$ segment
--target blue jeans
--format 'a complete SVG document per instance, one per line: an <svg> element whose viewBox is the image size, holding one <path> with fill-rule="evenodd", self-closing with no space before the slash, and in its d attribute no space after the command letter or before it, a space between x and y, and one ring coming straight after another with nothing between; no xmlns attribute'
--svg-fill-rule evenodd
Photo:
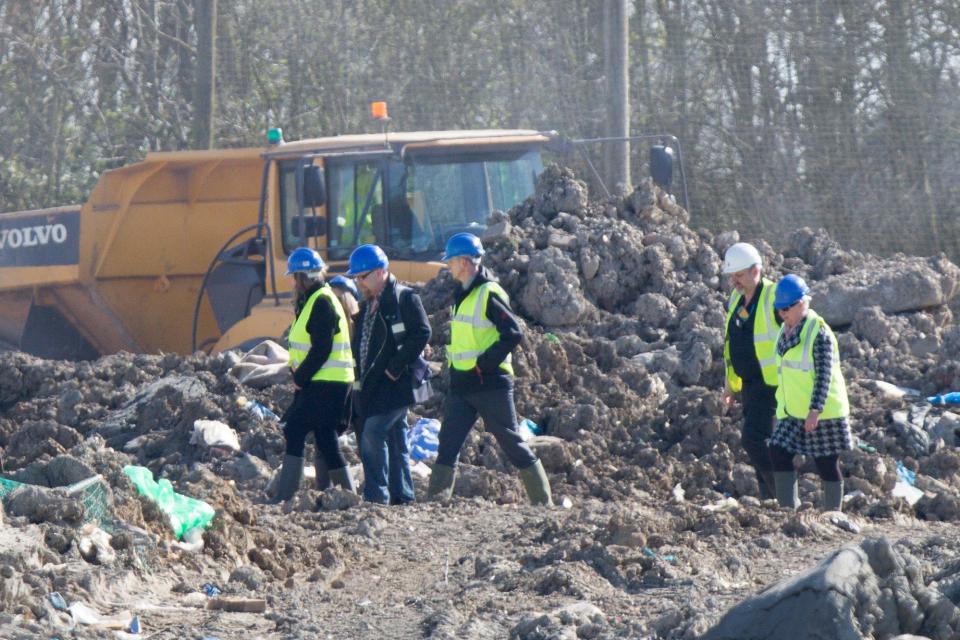
<svg viewBox="0 0 960 640"><path fill-rule="evenodd" d="M400 504L413 502L415 498L409 462L409 451L406 440L406 421L407 407L386 413L365 418L363 425L360 448L365 480L363 494L366 501L384 504Z"/></svg>

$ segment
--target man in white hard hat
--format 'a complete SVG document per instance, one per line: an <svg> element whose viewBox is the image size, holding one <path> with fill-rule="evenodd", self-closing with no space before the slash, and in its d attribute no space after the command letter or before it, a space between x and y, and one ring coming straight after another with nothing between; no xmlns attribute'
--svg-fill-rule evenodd
<svg viewBox="0 0 960 640"><path fill-rule="evenodd" d="M735 394L739 393L743 408L743 424L741 442L756 473L761 499L772 499L775 495L774 479L767 441L770 437L775 423L777 375L775 351L781 318L774 312L775 284L762 276L762 257L753 245L740 242L729 247L723 260L722 273L730 277L733 290L728 304L725 325L724 357L726 372L723 399L726 406L735 402Z"/></svg>

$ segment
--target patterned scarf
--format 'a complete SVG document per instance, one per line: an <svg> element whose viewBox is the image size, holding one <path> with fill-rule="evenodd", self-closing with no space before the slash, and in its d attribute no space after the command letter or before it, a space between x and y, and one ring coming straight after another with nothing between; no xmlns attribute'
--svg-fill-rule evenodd
<svg viewBox="0 0 960 640"><path fill-rule="evenodd" d="M369 366L368 357L370 342L375 318L377 314L378 304L378 298L374 298L369 303L365 315L361 331L360 354L360 372L361 376L365 373Z"/></svg>

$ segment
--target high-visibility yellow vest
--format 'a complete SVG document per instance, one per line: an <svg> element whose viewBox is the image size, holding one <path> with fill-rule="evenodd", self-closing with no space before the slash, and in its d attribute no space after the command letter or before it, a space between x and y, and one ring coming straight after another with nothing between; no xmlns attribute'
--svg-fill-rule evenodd
<svg viewBox="0 0 960 640"><path fill-rule="evenodd" d="M472 290L460 304L452 309L450 340L447 350L448 361L451 367L458 370L467 371L475 368L478 357L499 339L499 333L494 324L486 318L489 296L494 292L509 304L509 296L498 283L488 281ZM499 367L507 373L513 376L512 359L509 353Z"/></svg>
<svg viewBox="0 0 960 640"><path fill-rule="evenodd" d="M764 382L770 386L777 386L776 342L779 334L779 328L775 321L774 299L775 284L766 278L762 279L763 285L757 305L754 322L754 348L761 370ZM730 355L729 323L742 295L735 289L729 302L724 327L725 336L724 349L724 358L726 369L726 379L731 390L738 393L742 388L742 380L734 371Z"/></svg>
<svg viewBox="0 0 960 640"><path fill-rule="evenodd" d="M322 296L328 299L336 312L339 331L334 335L332 348L329 357L311 379L314 381L353 382L355 378L353 357L350 342L350 335L347 319L342 307L331 287L325 284L312 294L293 323L289 333L289 347L288 358L290 366L295 370L305 359L311 347L311 338L307 330L307 326L314 304L318 298Z"/></svg>
<svg viewBox="0 0 960 640"><path fill-rule="evenodd" d="M812 311L808 311L806 320L800 335L800 342L781 356L777 355L777 367L779 383L777 394L777 417L781 419L788 417L805 419L808 414L814 387L815 371L813 357L815 337L823 331L829 335L835 353L839 354L837 341L831 329L819 315ZM821 420L849 417L849 405L845 383L838 357L833 359L830 384L826 402L820 416Z"/></svg>

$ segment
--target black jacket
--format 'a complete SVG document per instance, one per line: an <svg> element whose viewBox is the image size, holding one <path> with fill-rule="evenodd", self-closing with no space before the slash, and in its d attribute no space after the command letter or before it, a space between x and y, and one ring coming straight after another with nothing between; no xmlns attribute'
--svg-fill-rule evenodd
<svg viewBox="0 0 960 640"><path fill-rule="evenodd" d="M369 363L360 363L360 348L365 320L370 304L366 300L361 304L360 311L356 318L352 347L357 367L357 378L361 388L354 393L355 412L364 418L385 413L414 404L412 366L416 364L431 335L429 321L419 296L410 289L399 284L391 274L380 295L367 354ZM391 327L402 323L404 334L399 345ZM387 377L386 370L399 379L394 381Z"/></svg>
<svg viewBox="0 0 960 640"><path fill-rule="evenodd" d="M492 292L487 307L486 318L494 324L499 334L499 339L477 358L477 369L469 371L461 371L450 367L450 390L465 392L502 388L511 388L513 384L512 376L503 371L499 366L522 340L523 334L519 323L514 316L507 301ZM454 309L475 289L486 282L495 280L486 268L481 268L467 290L458 285L454 295Z"/></svg>
<svg viewBox="0 0 960 640"><path fill-rule="evenodd" d="M304 360L294 373L293 378L295 383L302 388L310 384L312 378L329 357L332 350L334 337L339 331L339 325L336 312L331 302L326 298L321 296L315 301L306 327L311 339L311 347ZM319 284L313 286L297 299L295 310L295 315L299 317L303 307L312 295L323 285Z"/></svg>

